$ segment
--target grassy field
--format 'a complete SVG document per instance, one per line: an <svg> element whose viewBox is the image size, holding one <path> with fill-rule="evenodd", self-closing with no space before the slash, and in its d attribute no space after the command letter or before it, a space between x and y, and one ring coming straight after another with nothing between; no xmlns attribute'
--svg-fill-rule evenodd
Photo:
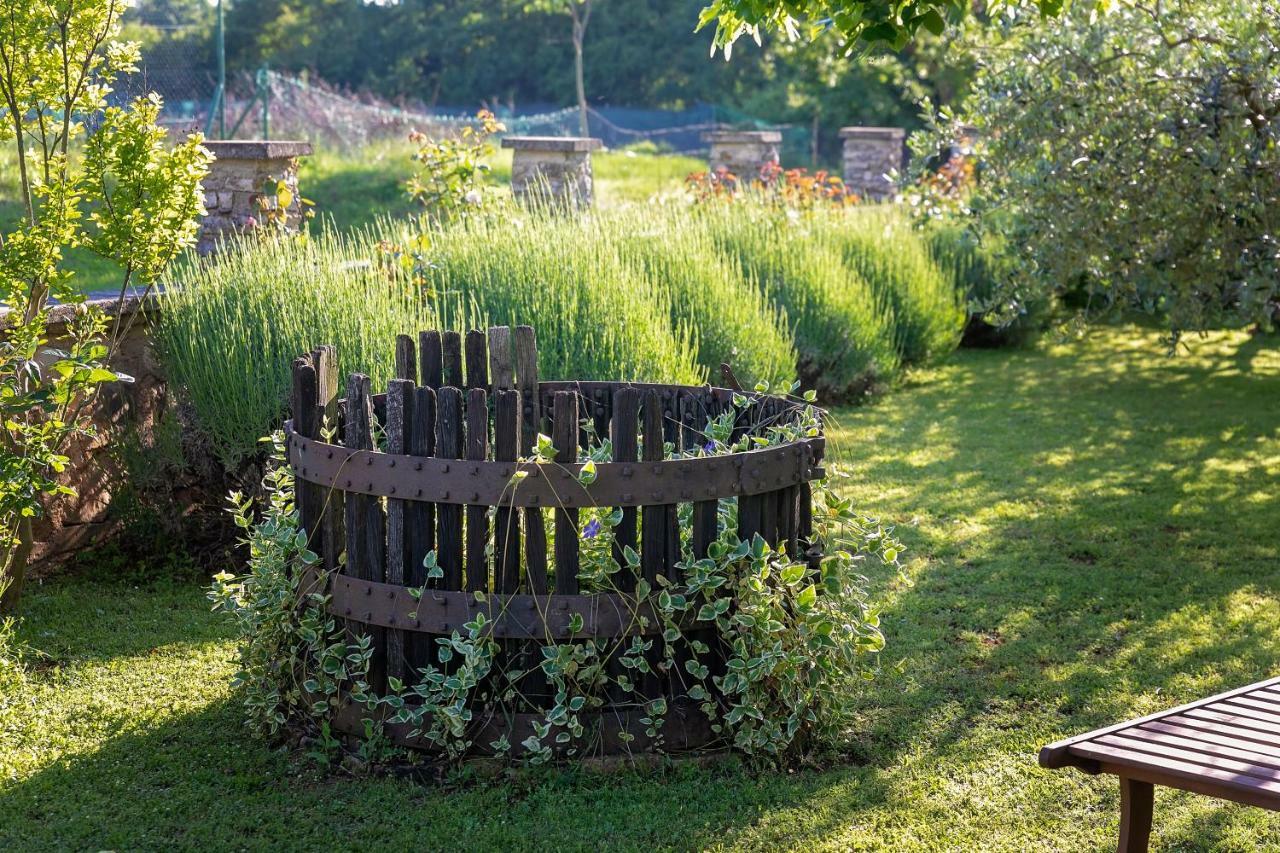
<svg viewBox="0 0 1280 853"><path fill-rule="evenodd" d="M1164 359L1155 334L1126 328L1100 331L1085 341L1014 352L963 351L875 406L839 412L832 443L850 472L846 488L862 505L894 522L911 549L902 572L875 576L892 660L903 659L903 676L885 679L859 701L863 722L839 767L754 778L732 768L681 764L656 772L594 773L554 770L498 785L424 786L401 780L329 777L241 733L236 699L226 687L233 651L196 584L109 582L83 573L34 586L20 636L33 650L0 687L0 849L157 849L654 848L1060 850L1113 849L1119 801L1114 779L1037 768L1036 749L1059 737L1272 675L1280 658L1280 551L1273 498L1280 469L1280 356L1272 342L1226 333L1195 342L1193 354ZM1280 816L1163 790L1156 795L1157 850L1246 850L1280 846Z"/></svg>
<svg viewBox="0 0 1280 853"><path fill-rule="evenodd" d="M406 142L388 142L369 146L353 156L322 150L300 162L299 185L303 195L315 202L318 217L329 217L341 231L372 223L381 216L404 217L420 210L406 195L404 187L415 165L411 158L414 149ZM656 194L681 190L686 175L706 168L705 160L677 155L659 155L623 150L592 154L596 204L607 207L630 201L643 201ZM505 187L510 182L511 154L510 150L497 150L491 164L493 183Z"/></svg>

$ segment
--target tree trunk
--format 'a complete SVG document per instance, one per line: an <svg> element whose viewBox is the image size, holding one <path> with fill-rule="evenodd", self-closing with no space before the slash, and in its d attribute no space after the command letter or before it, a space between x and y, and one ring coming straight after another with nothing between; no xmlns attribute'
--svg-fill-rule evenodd
<svg viewBox="0 0 1280 853"><path fill-rule="evenodd" d="M33 545L33 534L31 518L23 518L19 523L17 534L17 541L9 557L9 567L0 581L0 614L14 613L18 608L22 595L27 565Z"/></svg>
<svg viewBox="0 0 1280 853"><path fill-rule="evenodd" d="M575 77L577 101L579 114L579 126L580 136L589 137L588 112L585 91L583 50L584 28L575 20L574 25L573 41L575 56Z"/></svg>

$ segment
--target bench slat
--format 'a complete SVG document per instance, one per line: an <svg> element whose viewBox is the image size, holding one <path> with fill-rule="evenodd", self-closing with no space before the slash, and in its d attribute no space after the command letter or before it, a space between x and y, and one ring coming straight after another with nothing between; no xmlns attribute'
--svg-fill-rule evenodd
<svg viewBox="0 0 1280 853"><path fill-rule="evenodd" d="M1253 719L1236 714L1209 708L1187 710L1183 715L1189 717L1217 722L1225 727L1231 728L1236 727L1265 733L1280 739L1280 724L1272 723L1262 720Z"/></svg>
<svg viewBox="0 0 1280 853"><path fill-rule="evenodd" d="M1272 705L1264 701L1260 701L1249 696L1240 696L1212 707L1232 713L1237 713L1255 719L1261 719L1273 722L1280 723L1280 706Z"/></svg>
<svg viewBox="0 0 1280 853"><path fill-rule="evenodd" d="M1169 745L1185 751L1198 752L1220 757L1243 761L1280 773L1280 756L1270 756L1246 747L1207 742L1193 737L1135 727L1116 736Z"/></svg>
<svg viewBox="0 0 1280 853"><path fill-rule="evenodd" d="M1136 771L1150 771L1151 775L1162 777L1159 783L1175 787L1186 787L1182 782L1198 783L1195 790L1231 799L1243 794L1249 797L1248 802L1273 808L1280 808L1280 783L1195 763L1151 755L1138 751L1092 742L1075 745L1084 756L1098 760L1106 770L1133 778L1141 778Z"/></svg>
<svg viewBox="0 0 1280 853"><path fill-rule="evenodd" d="M1231 697L1263 689L1275 688L1280 692L1280 675L1254 684L1231 690L1209 697L1162 711L1062 740L1046 746L1040 751L1039 760L1041 766L1048 768L1058 768L1080 763L1072 760L1070 749L1075 745L1097 737L1147 722L1168 717L1222 701Z"/></svg>
<svg viewBox="0 0 1280 853"><path fill-rule="evenodd" d="M1130 751L1142 753L1160 759L1169 759L1273 782L1280 783L1280 771L1273 767L1267 767L1250 760L1242 760L1228 756L1216 755L1191 749L1172 743L1170 739L1152 741L1134 737L1131 730L1123 734L1107 735L1093 742Z"/></svg>
<svg viewBox="0 0 1280 853"><path fill-rule="evenodd" d="M1196 727L1193 721L1162 720L1144 724L1136 730L1160 732L1201 742L1245 750L1280 761L1280 747L1270 742L1262 742L1234 735L1229 735L1216 731Z"/></svg>

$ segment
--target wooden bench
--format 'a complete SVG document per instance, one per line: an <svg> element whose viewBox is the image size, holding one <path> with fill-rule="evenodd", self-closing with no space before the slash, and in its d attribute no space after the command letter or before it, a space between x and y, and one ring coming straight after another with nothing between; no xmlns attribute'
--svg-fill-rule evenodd
<svg viewBox="0 0 1280 853"><path fill-rule="evenodd" d="M1107 773L1118 775L1121 789L1121 813L1119 851L1146 851L1151 828L1154 784L1280 811L1280 678L1276 678L1051 744L1040 751L1039 762L1045 768L1075 767L1090 774Z"/></svg>

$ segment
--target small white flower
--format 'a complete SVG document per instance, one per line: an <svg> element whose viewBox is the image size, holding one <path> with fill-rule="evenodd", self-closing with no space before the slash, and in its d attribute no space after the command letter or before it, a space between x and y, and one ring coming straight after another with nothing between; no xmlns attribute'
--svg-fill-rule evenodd
<svg viewBox="0 0 1280 853"><path fill-rule="evenodd" d="M479 205L482 200L482 195L478 189L472 189L465 194L464 199L466 203L473 205Z"/></svg>

